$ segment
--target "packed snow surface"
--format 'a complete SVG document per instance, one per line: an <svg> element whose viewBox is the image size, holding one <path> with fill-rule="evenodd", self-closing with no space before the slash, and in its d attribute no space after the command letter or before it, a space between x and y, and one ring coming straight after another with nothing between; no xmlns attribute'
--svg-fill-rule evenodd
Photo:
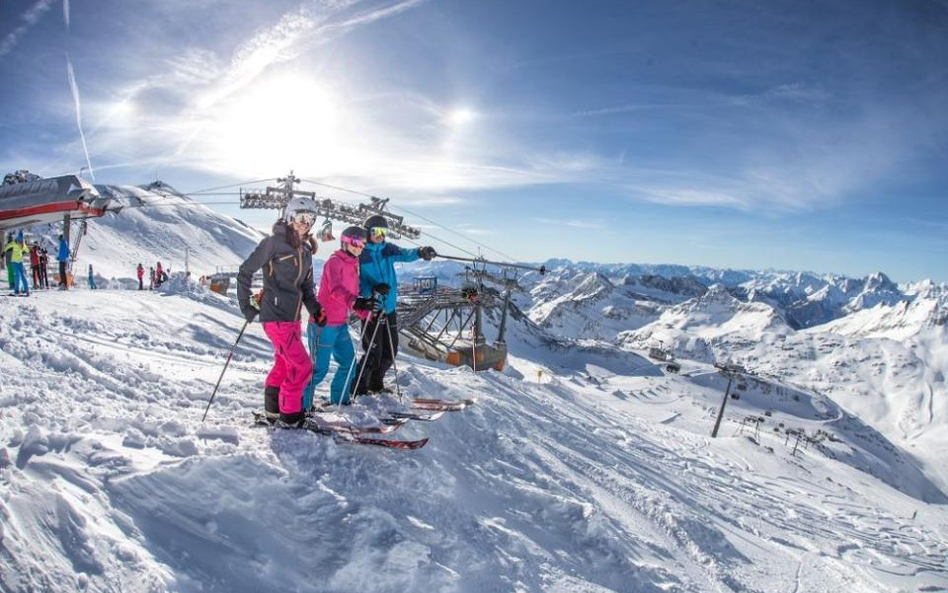
<svg viewBox="0 0 948 593"><path fill-rule="evenodd" d="M749 378L729 405L719 439L708 437L726 380L705 360L680 357L681 374L667 374L641 351L550 346L527 319L512 323L510 363L504 372L474 373L402 354L398 361L398 387L405 395L478 400L475 405L432 422L411 422L389 436L403 439L431 437L427 447L410 453L344 443L311 433L250 427L250 415L262 402L262 383L273 353L258 323L251 325L238 347L205 423L200 418L243 320L232 302L179 277L159 292L119 290L52 292L0 299L0 591L431 591L690 592L695 591L880 592L948 591L948 498L927 463L827 396L774 378ZM779 317L752 309L750 321L731 330L785 331ZM344 412L355 418L368 418L385 407L370 400ZM822 436L797 447L787 428ZM749 416L766 419L759 432L741 422ZM723 316L729 303L721 297L708 311ZM712 331L704 337L716 348L723 336ZM668 324L676 333L690 327L684 322Z"/></svg>

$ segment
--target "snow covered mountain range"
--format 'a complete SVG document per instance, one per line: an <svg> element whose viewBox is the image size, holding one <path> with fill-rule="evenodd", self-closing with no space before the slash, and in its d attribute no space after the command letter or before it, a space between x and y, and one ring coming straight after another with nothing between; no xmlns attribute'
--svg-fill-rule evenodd
<svg viewBox="0 0 948 593"><path fill-rule="evenodd" d="M945 287L928 282L897 286L880 273L861 280L801 273L735 271L685 267L548 262L549 274L524 273L506 338L511 355L505 371L477 373L401 354L390 379L404 395L479 400L434 422L408 422L394 438L431 438L426 448L411 452L374 449L315 435L250 427L273 354L259 324L252 324L239 344L206 423L200 417L243 320L232 300L206 291L192 278L240 263L261 235L164 187L102 187L130 206L89 226L77 264L92 263L111 289L38 292L29 298L0 297L0 591L552 591L557 592L948 591L948 344ZM182 270L187 246L192 280L177 274L158 292L126 290L139 259ZM720 438L708 438L727 381L711 363L741 363L749 371L733 386ZM435 260L400 266L404 283L423 275L454 284L463 265ZM370 400L339 412L355 422L372 422L398 401ZM646 355L658 343L676 356L682 370L672 374ZM497 315L486 315L488 339L495 335ZM58 234L54 226L34 233Z"/></svg>
<svg viewBox="0 0 948 593"><path fill-rule="evenodd" d="M880 272L863 279L796 273L714 271L695 267L687 276L675 276L656 282L649 268L638 266L569 265L559 261L560 265L534 285L528 298L517 301L535 322L559 336L582 342L599 341L627 351L662 345L679 358L706 362L725 361L740 363L755 374L777 377L824 392L919 457L928 459L941 484L948 484L948 383L946 318L948 314L948 289L927 281L898 286Z"/></svg>

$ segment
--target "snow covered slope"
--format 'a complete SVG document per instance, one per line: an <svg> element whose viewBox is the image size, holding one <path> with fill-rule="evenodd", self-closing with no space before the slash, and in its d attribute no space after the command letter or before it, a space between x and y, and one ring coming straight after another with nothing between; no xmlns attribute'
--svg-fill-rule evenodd
<svg viewBox="0 0 948 593"><path fill-rule="evenodd" d="M824 394L924 462L927 471L944 489L948 489L948 418L948 334L943 324L944 308L925 300L888 306L882 304L827 324L797 332L785 325L773 309L761 303L741 303L719 294L715 299L703 298L688 302L666 312L657 322L620 335L624 349L640 349L660 341L681 359L740 363L754 375L776 377Z"/></svg>
<svg viewBox="0 0 948 593"><path fill-rule="evenodd" d="M217 268L234 269L245 259L264 235L232 218L219 214L198 202L180 194L166 184L158 182L145 187L97 185L100 194L112 197L111 212L100 218L89 220L87 234L82 238L75 267L77 279L83 284L88 264L92 264L97 275L104 280L114 278L135 279L137 265L142 262L146 272L160 261L165 270L184 271L186 248L189 267L195 277L215 272ZM33 234L44 237L49 250L54 245L62 224L34 227Z"/></svg>
<svg viewBox="0 0 948 593"><path fill-rule="evenodd" d="M546 591L575 592L816 591L903 592L948 590L948 499L911 455L824 396L775 380L752 381L728 409L728 420L718 440L707 437L723 385L707 363L683 361L682 375L664 376L638 352L602 354L580 350L551 352L529 325L511 323L511 363L505 373L473 373L402 355L398 367L400 387L406 394L480 398L474 406L430 423L411 422L395 434L403 438L431 437L426 448L413 452L372 449L293 430L274 433L248 426L249 412L260 405L262 381L272 355L258 323L244 336L205 425L199 418L242 320L231 302L177 279L162 292L84 291L42 293L28 299L0 297L0 590L13 593L32 591ZM817 440L793 454L784 429L800 428ZM772 411L758 437L739 423L764 407ZM374 406L359 405L352 413L370 414Z"/></svg>

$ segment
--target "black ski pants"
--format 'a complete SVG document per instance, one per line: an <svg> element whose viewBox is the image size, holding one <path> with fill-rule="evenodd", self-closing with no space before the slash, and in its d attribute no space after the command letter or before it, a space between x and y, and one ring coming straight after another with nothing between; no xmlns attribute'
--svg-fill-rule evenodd
<svg viewBox="0 0 948 593"><path fill-rule="evenodd" d="M354 372L363 374L361 381L353 386L353 393L359 395L382 390L384 376L394 363L398 348L398 338L397 315L394 311L388 314L381 314L367 322L363 321L363 336L362 340L363 356Z"/></svg>

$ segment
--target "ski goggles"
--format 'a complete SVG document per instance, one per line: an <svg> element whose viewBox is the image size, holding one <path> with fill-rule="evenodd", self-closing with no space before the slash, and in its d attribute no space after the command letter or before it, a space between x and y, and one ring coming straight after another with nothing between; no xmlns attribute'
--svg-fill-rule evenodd
<svg viewBox="0 0 948 593"><path fill-rule="evenodd" d="M384 227L374 227L370 229L370 234L376 237L384 236L388 233L388 229Z"/></svg>
<svg viewBox="0 0 948 593"><path fill-rule="evenodd" d="M365 241L360 238L356 237L352 237L343 236L341 239L342 243L352 246L354 248L365 248Z"/></svg>
<svg viewBox="0 0 948 593"><path fill-rule="evenodd" d="M304 224L312 228L315 225L317 218L316 212L302 211L296 213L294 217L294 221Z"/></svg>

